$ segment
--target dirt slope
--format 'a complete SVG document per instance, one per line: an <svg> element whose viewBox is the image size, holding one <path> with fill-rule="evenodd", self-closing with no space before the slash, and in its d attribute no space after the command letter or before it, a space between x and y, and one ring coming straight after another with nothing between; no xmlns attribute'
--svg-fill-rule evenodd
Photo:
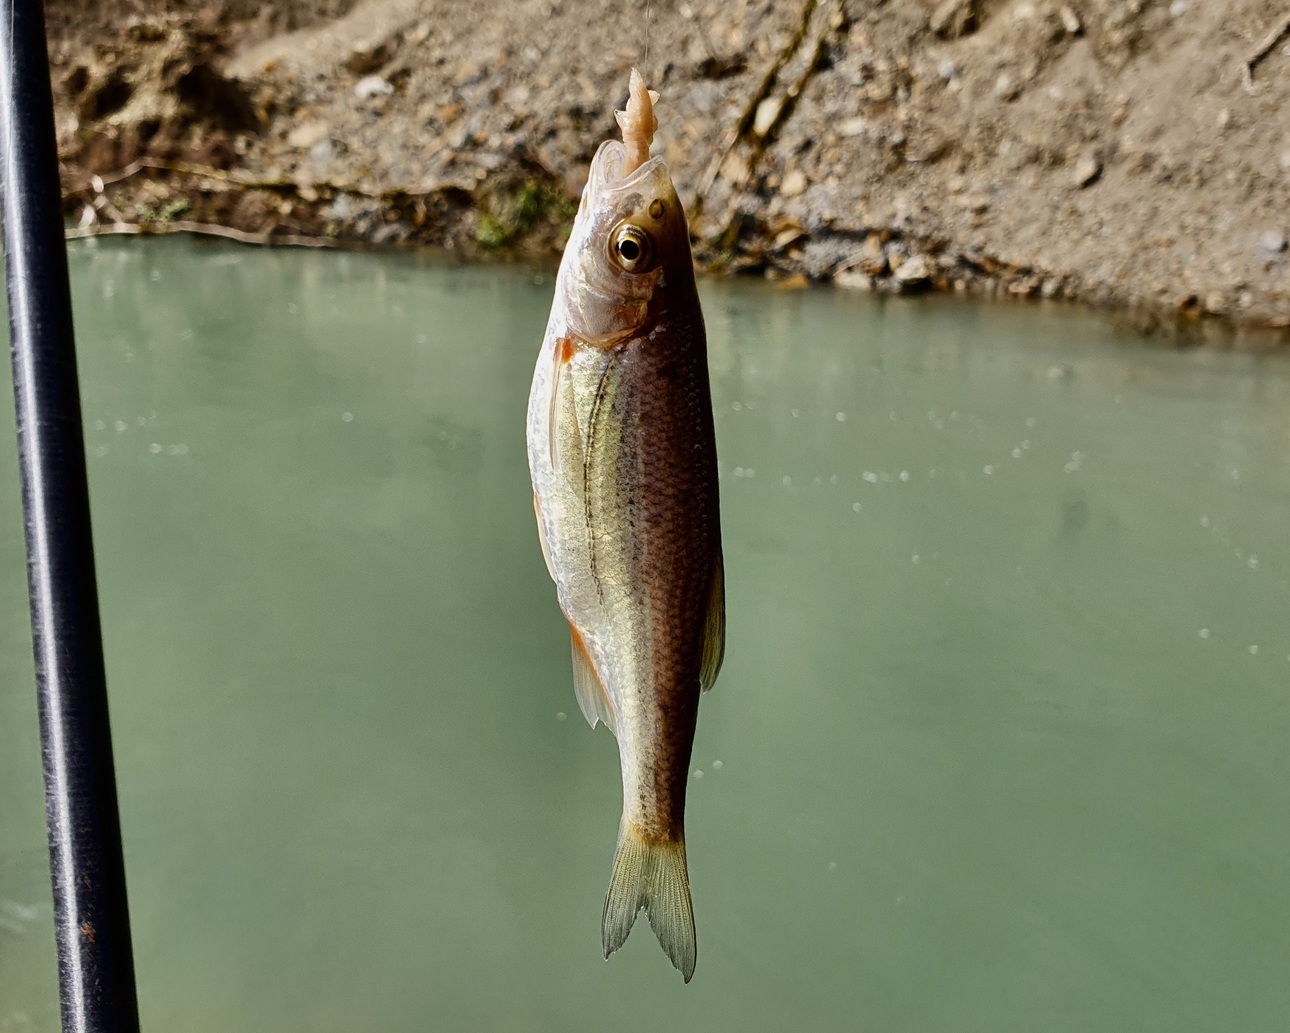
<svg viewBox="0 0 1290 1033"><path fill-rule="evenodd" d="M1290 34L1270 42L1247 75L1246 59L1290 14L1285 0L791 0L651 0L647 49L645 5L564 0L288 0L276 5L137 0L123 17L120 3L50 0L51 44L70 215L92 233L116 221L160 228L210 222L262 238L450 245L473 253L556 253L593 150L613 129L631 65L638 64L662 95L660 142L693 218L698 258L708 267L876 290L962 289L1081 299L1126 310L1190 340L1216 325L1290 328Z"/></svg>

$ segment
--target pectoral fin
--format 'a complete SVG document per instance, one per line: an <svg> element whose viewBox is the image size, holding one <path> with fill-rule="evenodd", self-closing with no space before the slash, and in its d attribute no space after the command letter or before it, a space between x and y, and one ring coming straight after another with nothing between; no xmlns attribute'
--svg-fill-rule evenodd
<svg viewBox="0 0 1290 1033"><path fill-rule="evenodd" d="M714 568L706 614L700 678L701 689L705 692L711 689L719 673L723 660L725 648L725 619L723 558L718 555Z"/></svg>
<svg viewBox="0 0 1290 1033"><path fill-rule="evenodd" d="M589 725L594 729L598 721L604 723L617 738L617 725L615 709L599 676L582 637L576 628L571 624L572 657L575 693L581 710Z"/></svg>
<svg viewBox="0 0 1290 1033"><path fill-rule="evenodd" d="M554 582L556 579L553 564L548 543L538 494L534 493L533 500L541 550L548 572Z"/></svg>
<svg viewBox="0 0 1290 1033"><path fill-rule="evenodd" d="M558 419L561 408L562 375L565 368L572 360L576 350L576 346L572 338L563 337L556 340L554 350L554 365L548 417L548 441L549 455L553 469L559 469L560 459L559 452Z"/></svg>

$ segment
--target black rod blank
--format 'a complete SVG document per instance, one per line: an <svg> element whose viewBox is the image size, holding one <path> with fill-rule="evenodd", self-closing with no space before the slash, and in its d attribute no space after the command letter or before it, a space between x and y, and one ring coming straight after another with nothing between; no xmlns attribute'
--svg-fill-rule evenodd
<svg viewBox="0 0 1290 1033"><path fill-rule="evenodd" d="M37 683L64 1033L137 1033L139 1028L132 951L109 722L51 93L42 0L0 0L0 153L9 309Z"/></svg>

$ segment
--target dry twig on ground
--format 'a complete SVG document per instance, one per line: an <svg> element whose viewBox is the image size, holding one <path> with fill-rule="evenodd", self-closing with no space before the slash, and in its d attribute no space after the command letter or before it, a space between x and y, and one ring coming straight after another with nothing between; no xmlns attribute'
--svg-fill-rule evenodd
<svg viewBox="0 0 1290 1033"><path fill-rule="evenodd" d="M219 237L247 244L329 248L342 247L342 243L331 238L288 234L274 235L271 229L261 233L252 233L221 225L188 221L175 221L148 225L124 222L105 223L66 230L65 237L69 240L112 235L139 235L181 233Z"/></svg>
<svg viewBox="0 0 1290 1033"><path fill-rule="evenodd" d="M1283 36L1290 32L1290 11L1279 21L1250 53L1243 61L1242 72L1244 86L1247 93L1254 93L1256 88L1253 79L1254 68L1273 48Z"/></svg>

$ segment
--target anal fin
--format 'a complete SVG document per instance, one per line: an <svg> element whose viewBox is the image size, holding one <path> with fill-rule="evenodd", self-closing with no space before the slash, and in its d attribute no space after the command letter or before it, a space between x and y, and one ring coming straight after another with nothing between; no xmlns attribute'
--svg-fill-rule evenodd
<svg viewBox="0 0 1290 1033"><path fill-rule="evenodd" d="M571 623L572 661L575 692L581 711L593 730L598 722L603 723L617 737L616 713L603 684L597 673L585 643L577 629Z"/></svg>
<svg viewBox="0 0 1290 1033"><path fill-rule="evenodd" d="M719 554L715 563L706 614L700 675L701 690L705 692L713 687L723 662L725 647L725 611L723 559Z"/></svg>

